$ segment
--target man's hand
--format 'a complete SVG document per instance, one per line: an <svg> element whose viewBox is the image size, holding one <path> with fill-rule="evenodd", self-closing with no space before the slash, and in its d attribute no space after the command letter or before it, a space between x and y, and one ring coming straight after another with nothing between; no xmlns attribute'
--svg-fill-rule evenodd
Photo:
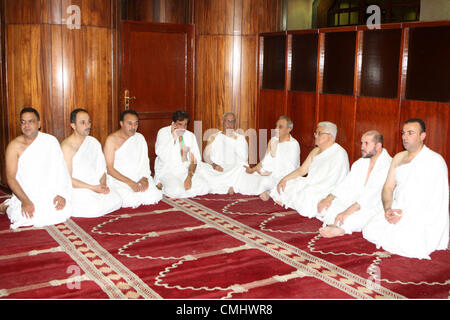
<svg viewBox="0 0 450 320"><path fill-rule="evenodd" d="M280 195L282 191L283 192L284 192L286 185L287 181L283 178L284 179L281 179L277 186L277 190Z"/></svg>
<svg viewBox="0 0 450 320"><path fill-rule="evenodd" d="M21 205L22 209L22 214L25 218L29 218L30 219L33 217L35 209L34 204L30 201L26 200L28 201L23 201Z"/></svg>
<svg viewBox="0 0 450 320"><path fill-rule="evenodd" d="M189 175L188 175L185 180L184 182L184 186L185 190L187 190L191 189L192 185L192 177Z"/></svg>
<svg viewBox="0 0 450 320"><path fill-rule="evenodd" d="M133 181L128 183L129 187L135 192L141 192L142 188L142 185Z"/></svg>
<svg viewBox="0 0 450 320"><path fill-rule="evenodd" d="M65 207L66 203L66 199L61 196L58 195L54 198L53 203L55 206L56 210L61 210Z"/></svg>
<svg viewBox="0 0 450 320"><path fill-rule="evenodd" d="M318 203L317 207L318 213L322 212L322 210L327 209L331 206L333 199L331 197L327 196L327 197L323 199Z"/></svg>
<svg viewBox="0 0 450 320"><path fill-rule="evenodd" d="M345 220L349 215L349 213L345 211L336 216L334 223L334 225L338 226L342 226Z"/></svg>
<svg viewBox="0 0 450 320"><path fill-rule="evenodd" d="M92 187L91 190L97 193L104 194L108 194L110 191L109 187L105 186L107 185L100 184Z"/></svg>
<svg viewBox="0 0 450 320"><path fill-rule="evenodd" d="M146 177L142 177L138 182L138 186L140 183L141 187L141 191L146 191L148 189L149 185L148 179Z"/></svg>
<svg viewBox="0 0 450 320"><path fill-rule="evenodd" d="M388 209L385 213L385 217L388 222L392 224L395 224L399 222L402 216L402 210L398 209Z"/></svg>
<svg viewBox="0 0 450 320"><path fill-rule="evenodd" d="M225 171L224 170L221 166L214 163L212 163L212 166L214 170L221 172Z"/></svg>

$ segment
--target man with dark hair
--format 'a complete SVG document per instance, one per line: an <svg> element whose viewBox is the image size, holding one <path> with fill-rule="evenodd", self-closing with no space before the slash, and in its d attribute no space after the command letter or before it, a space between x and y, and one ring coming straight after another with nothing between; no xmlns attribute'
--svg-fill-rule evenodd
<svg viewBox="0 0 450 320"><path fill-rule="evenodd" d="M15 229L22 226L28 226L41 227L60 223L65 221L71 216L72 210L70 202L71 198L71 186L70 177L58 141L54 136L40 132L40 119L39 114L34 108L24 108L20 113L20 121L22 134L9 143L5 154L7 182L14 195L5 203L6 211L11 222L11 228Z"/></svg>
<svg viewBox="0 0 450 320"><path fill-rule="evenodd" d="M363 134L361 138L361 158L354 162L350 171L342 182L336 186L332 192L318 203L318 219L324 222L323 227L319 229L320 234L325 237L334 237L361 231L364 226L382 205L381 200L381 191L383 187L392 158L384 148L382 143L383 139L381 134L375 130L370 130Z"/></svg>
<svg viewBox="0 0 450 320"><path fill-rule="evenodd" d="M89 135L91 130L91 120L88 113L85 109L79 108L72 111L70 115L71 126L74 132L60 144L72 181L73 190L72 197L73 217L99 217L116 210L120 208L122 204L122 199L115 191L110 189L107 185L106 172L106 164L100 141Z"/></svg>
<svg viewBox="0 0 450 320"><path fill-rule="evenodd" d="M413 118L406 121L403 126L402 132L402 140L405 150L395 155L390 166L385 184L382 190L382 200L383 206L363 229L363 237L369 241L389 252L403 256L421 259L430 259L430 255L433 251L447 249L449 238L449 193L447 165L441 155L429 149L424 143L426 137L425 126L422 120Z"/></svg>
<svg viewBox="0 0 450 320"><path fill-rule="evenodd" d="M122 199L122 207L130 207L135 208L141 205L148 205L157 203L162 199L162 195L161 191L157 189L153 182L151 175L147 143L143 135L137 132L139 121L137 113L132 110L127 110L122 113L120 124L121 128L108 136L105 142L104 149L108 176L107 177L108 185L120 195Z"/></svg>
<svg viewBox="0 0 450 320"><path fill-rule="evenodd" d="M158 131L155 147L157 157L155 161L155 182L165 195L174 198L180 198L193 197L208 193L209 189L207 184L199 174L196 174L197 165L201 163L201 158L197 141L194 134L186 129L189 121L189 116L184 110L177 110L172 117L172 124L162 128Z"/></svg>
<svg viewBox="0 0 450 320"><path fill-rule="evenodd" d="M37 110L31 107L26 107L22 109L20 113L20 118L22 118L22 115L25 113L33 113L36 117L38 122L39 120L40 122L40 116Z"/></svg>
<svg viewBox="0 0 450 320"><path fill-rule="evenodd" d="M126 110L125 110L121 113L120 117L120 121L124 122L123 121L125 120L125 116L128 114L134 115L137 118L139 118L138 113L134 110L128 109Z"/></svg>

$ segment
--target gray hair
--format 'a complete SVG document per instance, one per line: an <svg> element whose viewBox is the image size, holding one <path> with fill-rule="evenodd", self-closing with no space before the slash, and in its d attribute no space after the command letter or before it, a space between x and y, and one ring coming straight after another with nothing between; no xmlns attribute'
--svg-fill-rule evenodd
<svg viewBox="0 0 450 320"><path fill-rule="evenodd" d="M293 129L293 122L290 117L289 117L285 115L281 115L283 116L280 116L278 120L284 120L282 119L286 120L287 124L287 127L291 129Z"/></svg>
<svg viewBox="0 0 450 320"><path fill-rule="evenodd" d="M332 135L332 136L335 141L337 134L337 128L336 124L333 123L328 121L324 121L318 123L317 127L321 127L321 126L325 127L327 131L326 132Z"/></svg>
<svg viewBox="0 0 450 320"><path fill-rule="evenodd" d="M236 117L235 113L231 112L227 112L225 113L224 113L222 117L222 121L224 121L226 116L230 115L234 115L233 116L236 121Z"/></svg>

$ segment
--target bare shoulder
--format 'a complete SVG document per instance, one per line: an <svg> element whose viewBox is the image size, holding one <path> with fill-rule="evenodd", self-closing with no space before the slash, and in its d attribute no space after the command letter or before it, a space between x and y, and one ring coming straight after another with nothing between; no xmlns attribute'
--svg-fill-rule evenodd
<svg viewBox="0 0 450 320"><path fill-rule="evenodd" d="M104 151L107 152L115 152L121 145L123 142L123 140L120 136L118 131L112 133L106 138L104 146Z"/></svg>
<svg viewBox="0 0 450 320"><path fill-rule="evenodd" d="M26 144L23 136L18 136L9 143L6 149L6 154L12 155L16 154L18 157L26 148Z"/></svg>
<svg viewBox="0 0 450 320"><path fill-rule="evenodd" d="M403 163L407 157L408 153L406 150L398 153L394 156L391 163L391 167L396 167Z"/></svg>
<svg viewBox="0 0 450 320"><path fill-rule="evenodd" d="M76 145L71 135L69 137L62 141L61 144L61 149L66 158L67 156L72 157L75 155L79 148L79 145Z"/></svg>

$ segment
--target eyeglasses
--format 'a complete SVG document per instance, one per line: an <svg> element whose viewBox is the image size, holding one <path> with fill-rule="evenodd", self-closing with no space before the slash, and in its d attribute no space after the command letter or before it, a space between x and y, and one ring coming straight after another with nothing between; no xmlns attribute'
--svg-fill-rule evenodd
<svg viewBox="0 0 450 320"><path fill-rule="evenodd" d="M319 132L321 131L317 132L318 131L314 132L314 136L316 137L321 135L324 134L331 134L327 132Z"/></svg>

